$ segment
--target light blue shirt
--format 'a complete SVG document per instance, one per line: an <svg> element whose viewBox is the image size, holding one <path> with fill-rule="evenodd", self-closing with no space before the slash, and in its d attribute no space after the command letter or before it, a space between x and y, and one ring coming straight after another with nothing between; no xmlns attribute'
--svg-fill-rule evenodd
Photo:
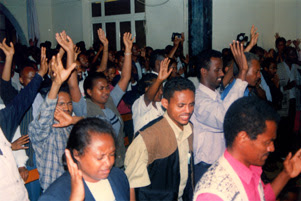
<svg viewBox="0 0 301 201"><path fill-rule="evenodd" d="M223 131L223 123L225 114L227 110L233 102L244 95L244 92L248 84L247 82L237 78L235 83L224 100L221 100L221 97L217 90L213 91L207 87L202 84L201 83L196 91L194 112L191 118L191 122L193 123L193 137L194 163L197 164L202 161L206 163L211 164L217 160L221 156L225 150L225 143Z"/></svg>

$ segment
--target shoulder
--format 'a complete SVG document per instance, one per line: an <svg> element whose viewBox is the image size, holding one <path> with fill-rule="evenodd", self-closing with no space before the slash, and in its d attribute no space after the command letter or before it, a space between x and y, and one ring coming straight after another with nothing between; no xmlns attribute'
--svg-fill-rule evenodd
<svg viewBox="0 0 301 201"><path fill-rule="evenodd" d="M52 199L68 200L71 192L71 180L69 172L65 172L64 174L60 176L57 180L54 181L42 195L39 200L54 200Z"/></svg>

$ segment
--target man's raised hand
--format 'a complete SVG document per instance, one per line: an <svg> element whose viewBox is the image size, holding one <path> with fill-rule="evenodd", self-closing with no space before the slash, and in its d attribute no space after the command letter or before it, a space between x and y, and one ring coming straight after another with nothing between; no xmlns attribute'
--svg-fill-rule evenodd
<svg viewBox="0 0 301 201"><path fill-rule="evenodd" d="M135 39L135 37L132 38L132 34L128 32L124 33L123 37L123 41L126 49L131 51L133 43ZM125 53L127 53L126 51Z"/></svg>
<svg viewBox="0 0 301 201"><path fill-rule="evenodd" d="M15 53L14 46L12 42L10 42L10 46L9 47L6 43L6 38L4 38L2 42L1 44L0 42L0 49L2 49L6 56L7 57L13 57L14 53Z"/></svg>

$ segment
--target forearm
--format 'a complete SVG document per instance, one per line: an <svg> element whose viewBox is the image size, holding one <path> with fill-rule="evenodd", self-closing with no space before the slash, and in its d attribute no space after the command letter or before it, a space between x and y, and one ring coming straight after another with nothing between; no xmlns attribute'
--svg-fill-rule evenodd
<svg viewBox="0 0 301 201"><path fill-rule="evenodd" d="M72 101L77 102L79 101L81 97L81 93L79 87L77 77L77 72L75 69L71 74L69 79L68 80L68 84L70 93L72 100Z"/></svg>
<svg viewBox="0 0 301 201"><path fill-rule="evenodd" d="M12 80L6 81L2 79L0 79L0 83L1 87L0 97L1 97L5 105L8 105L14 98L15 97L18 95L18 91L12 86L11 81Z"/></svg>
<svg viewBox="0 0 301 201"><path fill-rule="evenodd" d="M50 90L48 95L48 99L57 99L57 97L59 90L61 86L62 85L55 82L53 82Z"/></svg>
<svg viewBox="0 0 301 201"><path fill-rule="evenodd" d="M226 74L225 75L223 79L223 85L226 86L227 86L229 82L230 82L233 77L233 67L230 67Z"/></svg>
<svg viewBox="0 0 301 201"><path fill-rule="evenodd" d="M152 102L155 96L158 91L161 84L162 84L163 80L157 79L156 80L149 88L146 92L144 96L144 100L147 107L151 102Z"/></svg>
<svg viewBox="0 0 301 201"><path fill-rule="evenodd" d="M280 172L278 176L271 182L271 186L274 192L276 197L278 196L281 191L290 179L289 175L284 171Z"/></svg>
<svg viewBox="0 0 301 201"><path fill-rule="evenodd" d="M134 188L130 188L130 201L135 201L136 200L135 195L135 189Z"/></svg>
<svg viewBox="0 0 301 201"><path fill-rule="evenodd" d="M175 44L171 50L168 55L168 58L173 58L176 51L179 45L177 45Z"/></svg>
<svg viewBox="0 0 301 201"><path fill-rule="evenodd" d="M238 74L237 78L242 79L240 80L245 81L246 76L247 72L246 70L239 70L239 74Z"/></svg>
<svg viewBox="0 0 301 201"><path fill-rule="evenodd" d="M121 77L118 83L119 87L124 91L126 91L128 83L131 77L131 70L132 64L131 49L127 48L126 47L125 53L125 57L124 64L122 70Z"/></svg>
<svg viewBox="0 0 301 201"><path fill-rule="evenodd" d="M101 62L100 67L101 68L97 69L97 72L103 72L105 71L107 67L108 57L108 45L105 45L103 49L103 53Z"/></svg>
<svg viewBox="0 0 301 201"><path fill-rule="evenodd" d="M9 81L11 78L11 71L13 56L7 56L6 59L2 75L2 79L5 81Z"/></svg>

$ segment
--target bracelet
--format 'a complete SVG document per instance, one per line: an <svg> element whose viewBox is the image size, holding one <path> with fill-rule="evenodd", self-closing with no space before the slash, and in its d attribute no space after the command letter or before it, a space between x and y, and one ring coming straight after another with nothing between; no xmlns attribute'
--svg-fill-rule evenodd
<svg viewBox="0 0 301 201"><path fill-rule="evenodd" d="M131 53L124 53L125 57L127 55L131 55L133 53L129 52Z"/></svg>

